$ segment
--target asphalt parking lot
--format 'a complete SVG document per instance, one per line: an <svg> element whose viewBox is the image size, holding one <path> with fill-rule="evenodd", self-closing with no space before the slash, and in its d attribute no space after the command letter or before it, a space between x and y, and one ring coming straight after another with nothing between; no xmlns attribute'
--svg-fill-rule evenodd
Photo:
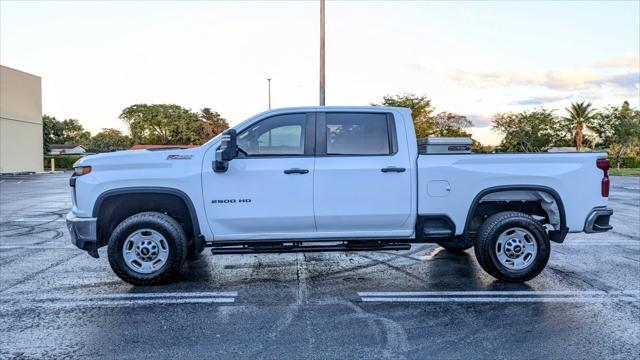
<svg viewBox="0 0 640 360"><path fill-rule="evenodd" d="M139 289L120 281L111 271L103 248L97 261L71 245L63 218L70 205L68 174L5 176L0 178L0 358L304 358L409 358L534 358L555 359L612 358L627 359L640 357L640 177L613 177L610 205L614 210L613 231L599 235L571 234L563 245L552 243L552 256L544 273L526 284L507 284L493 280L479 268L471 250L462 255L453 255L432 244L414 246L409 252L332 253L212 256L207 253L188 263L179 280L167 285Z"/></svg>

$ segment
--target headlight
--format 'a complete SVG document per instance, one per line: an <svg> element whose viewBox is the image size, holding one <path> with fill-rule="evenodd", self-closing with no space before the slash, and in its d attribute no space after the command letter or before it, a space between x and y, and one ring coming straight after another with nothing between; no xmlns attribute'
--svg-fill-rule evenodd
<svg viewBox="0 0 640 360"><path fill-rule="evenodd" d="M91 166L83 166L79 167L75 167L74 169L74 173L77 177L78 176L84 175L90 173L92 169Z"/></svg>

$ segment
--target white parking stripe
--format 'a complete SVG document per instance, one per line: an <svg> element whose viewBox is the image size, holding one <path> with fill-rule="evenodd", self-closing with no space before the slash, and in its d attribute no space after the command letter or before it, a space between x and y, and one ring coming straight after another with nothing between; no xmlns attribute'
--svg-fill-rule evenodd
<svg viewBox="0 0 640 360"><path fill-rule="evenodd" d="M357 292L363 302L396 302L403 303L414 302L433 303L456 302L494 302L499 303L516 302L608 302L616 300L631 301L639 301L640 290L631 289L629 290L610 291L592 290L579 291L557 290L547 290L535 291L531 290L517 291L477 291L473 290L467 291L426 291L404 292Z"/></svg>
<svg viewBox="0 0 640 360"><path fill-rule="evenodd" d="M404 303L409 302L434 303L455 302L462 302L466 303L473 302L494 302L499 303L546 302L558 303L579 302L610 302L615 298L603 297L424 297L426 298L416 297L363 297L362 302L400 302ZM637 298L629 297L622 297L617 299L628 301L637 301Z"/></svg>
<svg viewBox="0 0 640 360"><path fill-rule="evenodd" d="M636 240L610 240L587 239L583 240L577 240L567 241L563 243L557 245L565 245L570 246L574 245L585 246L610 246L614 245L627 246L640 246L640 241Z"/></svg>
<svg viewBox="0 0 640 360"><path fill-rule="evenodd" d="M220 303L227 304L236 302L234 297L221 297L219 298L190 298L168 299L140 299L118 300L100 300L78 301L35 302L22 302L1 304L0 309L31 308L54 308L97 307L114 307L125 306L148 305L161 305L184 304L213 304Z"/></svg>
<svg viewBox="0 0 640 360"><path fill-rule="evenodd" d="M86 300L90 299L101 300L135 298L141 299L148 298L189 298L212 297L235 297L238 295L237 291L231 291L229 292L171 292L149 293L124 293L90 294L67 295L63 294L59 295L45 296L18 295L14 296L8 295L4 295L0 296L0 300L33 300L44 301L67 300Z"/></svg>
<svg viewBox="0 0 640 360"><path fill-rule="evenodd" d="M39 249L43 250L54 249L78 249L77 247L73 246L68 246L62 245L58 246L42 245L21 245L23 246L17 245L0 245L0 249L10 250L17 249Z"/></svg>
<svg viewBox="0 0 640 360"><path fill-rule="evenodd" d="M527 291L479 291L471 290L469 291L427 291L405 292L358 292L358 295L362 297L372 296L376 297L385 296L455 296L512 296L539 295L569 296L590 295L608 295L609 293L600 290L574 291L553 290Z"/></svg>
<svg viewBox="0 0 640 360"><path fill-rule="evenodd" d="M7 221L14 222L62 222L66 221L65 219L61 219L57 218L53 219L33 218L19 218L21 219L9 220Z"/></svg>
<svg viewBox="0 0 640 360"><path fill-rule="evenodd" d="M225 304L234 303L238 293L235 291L227 292L177 292L155 293L123 293L101 294L89 294L85 295L79 294L68 295L38 296L34 297L23 294L9 295L0 296L0 309L31 308L57 308L80 307L103 307L149 305L186 304L213 304L220 303Z"/></svg>

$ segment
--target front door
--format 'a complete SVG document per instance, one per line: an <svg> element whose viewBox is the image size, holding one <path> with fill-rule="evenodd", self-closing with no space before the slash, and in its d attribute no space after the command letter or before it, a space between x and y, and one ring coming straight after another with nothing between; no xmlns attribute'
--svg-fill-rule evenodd
<svg viewBox="0 0 640 360"><path fill-rule="evenodd" d="M314 196L314 205L317 231L320 237L329 237L333 234L342 237L371 237L408 236L413 233L412 210L412 165L406 141L398 142L397 135L405 136L406 130L399 128L392 114L371 112L354 113L350 112L318 113L316 144L318 148L315 167Z"/></svg>
<svg viewBox="0 0 640 360"><path fill-rule="evenodd" d="M221 173L214 172L211 166L216 148L209 149L203 165L203 190L207 215L215 240L285 239L301 236L312 236L315 231L315 225L313 209L313 185L314 169L313 144L314 114L296 113L271 116L259 121L238 134L238 146L240 150L237 158L230 161L228 171Z"/></svg>

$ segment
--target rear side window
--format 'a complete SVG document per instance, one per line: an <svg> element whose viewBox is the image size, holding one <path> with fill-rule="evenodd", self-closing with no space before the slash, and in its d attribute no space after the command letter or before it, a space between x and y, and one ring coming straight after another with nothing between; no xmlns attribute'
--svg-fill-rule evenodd
<svg viewBox="0 0 640 360"><path fill-rule="evenodd" d="M386 114L380 113L326 113L326 131L327 155L388 155L393 152L390 145L389 124Z"/></svg>
<svg viewBox="0 0 640 360"><path fill-rule="evenodd" d="M261 121L249 128L245 130L238 135L238 146L249 156L300 155L304 155L304 149L306 114L285 114L271 117Z"/></svg>

